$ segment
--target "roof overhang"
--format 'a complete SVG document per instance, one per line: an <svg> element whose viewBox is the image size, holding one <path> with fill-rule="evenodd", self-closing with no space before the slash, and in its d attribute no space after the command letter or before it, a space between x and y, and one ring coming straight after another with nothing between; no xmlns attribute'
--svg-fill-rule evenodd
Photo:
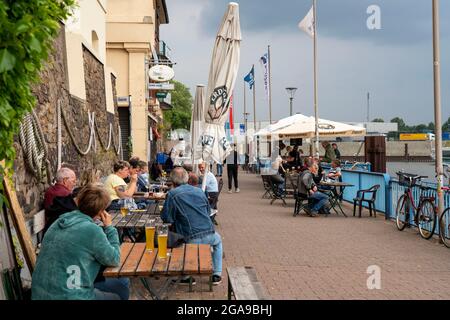
<svg viewBox="0 0 450 320"><path fill-rule="evenodd" d="M157 0L156 3L156 10L160 19L159 22L161 24L167 24L169 23L169 19L167 7L166 2L165 0Z"/></svg>

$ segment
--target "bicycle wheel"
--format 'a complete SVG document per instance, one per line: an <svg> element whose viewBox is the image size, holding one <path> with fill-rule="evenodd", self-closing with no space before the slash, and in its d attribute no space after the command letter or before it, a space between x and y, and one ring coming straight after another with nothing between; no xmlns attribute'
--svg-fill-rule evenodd
<svg viewBox="0 0 450 320"><path fill-rule="evenodd" d="M403 231L406 226L409 222L409 206L410 208L408 196L404 195L406 194L402 195L398 201L397 207L396 210L396 225L398 229L398 230Z"/></svg>
<svg viewBox="0 0 450 320"><path fill-rule="evenodd" d="M440 227L440 236L442 241L446 247L450 248L450 208L447 208L442 214L440 218L439 229Z"/></svg>
<svg viewBox="0 0 450 320"><path fill-rule="evenodd" d="M435 229L437 221L437 216L434 204L431 200L425 199L420 205L418 209L417 216L417 223L420 234L424 239L429 239L433 236Z"/></svg>

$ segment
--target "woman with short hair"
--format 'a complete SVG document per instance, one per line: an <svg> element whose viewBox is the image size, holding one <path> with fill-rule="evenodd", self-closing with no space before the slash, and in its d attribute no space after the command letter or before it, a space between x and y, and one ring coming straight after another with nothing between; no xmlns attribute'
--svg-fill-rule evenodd
<svg viewBox="0 0 450 320"><path fill-rule="evenodd" d="M111 217L105 210L110 202L110 197L104 189L98 186L88 185L80 191L77 197L78 203L78 209L61 215L51 226L44 237L41 250L37 260L36 266L32 279L32 300L103 300L128 298L129 291L127 279L115 280L119 283L110 285L110 292L106 287L101 290L95 288L94 283L101 266L118 266L120 261L120 245L117 231L111 224ZM96 224L94 219L101 219L103 227Z"/></svg>

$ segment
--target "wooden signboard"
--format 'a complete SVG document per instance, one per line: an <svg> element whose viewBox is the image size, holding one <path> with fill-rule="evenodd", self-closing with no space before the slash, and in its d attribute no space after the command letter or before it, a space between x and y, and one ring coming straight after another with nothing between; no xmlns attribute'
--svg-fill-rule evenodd
<svg viewBox="0 0 450 320"><path fill-rule="evenodd" d="M12 181L8 177L7 173L3 180L4 187L9 204L9 210L11 214L11 218L19 239L20 244L22 248L26 262L31 274L33 273L35 267L36 261L36 256L33 243L32 242L31 237L26 226L23 212L18 200Z"/></svg>

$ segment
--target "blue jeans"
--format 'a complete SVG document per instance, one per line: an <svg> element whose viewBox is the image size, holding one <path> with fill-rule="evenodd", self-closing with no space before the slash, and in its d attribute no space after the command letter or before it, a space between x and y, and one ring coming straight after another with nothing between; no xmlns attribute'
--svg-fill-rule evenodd
<svg viewBox="0 0 450 320"><path fill-rule="evenodd" d="M105 281L98 282L94 283L95 292L96 300L128 300L129 296L129 289L130 283L129 278L106 278Z"/></svg>
<svg viewBox="0 0 450 320"><path fill-rule="evenodd" d="M313 204L312 205L311 210L317 212L326 204L328 200L328 196L323 193L319 192L315 192L314 194L310 195L309 194L309 198L313 200Z"/></svg>
<svg viewBox="0 0 450 320"><path fill-rule="evenodd" d="M217 164L217 174L218 176L222 176L223 170L223 165L221 164Z"/></svg>
<svg viewBox="0 0 450 320"><path fill-rule="evenodd" d="M197 244L207 244L211 245L212 249L213 270L213 274L216 275L221 276L222 270L222 257L223 253L222 242L221 236L216 232L214 234L210 234L200 238L191 239L188 243Z"/></svg>

